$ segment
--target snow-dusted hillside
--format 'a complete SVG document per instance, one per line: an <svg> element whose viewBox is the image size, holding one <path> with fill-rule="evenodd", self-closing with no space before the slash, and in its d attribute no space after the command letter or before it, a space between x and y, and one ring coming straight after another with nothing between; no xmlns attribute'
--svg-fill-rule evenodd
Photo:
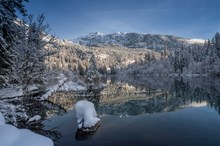
<svg viewBox="0 0 220 146"><path fill-rule="evenodd" d="M202 45L205 41L201 39L190 39L169 35L149 34L129 33L124 33L120 32L111 34L105 34L97 32L93 33L91 33L85 36L79 37L74 41L82 45L91 46L100 46L113 45L126 47L131 48L145 48L159 50L167 48L168 49L175 49L180 47L184 45L185 46L189 46L193 44Z"/></svg>

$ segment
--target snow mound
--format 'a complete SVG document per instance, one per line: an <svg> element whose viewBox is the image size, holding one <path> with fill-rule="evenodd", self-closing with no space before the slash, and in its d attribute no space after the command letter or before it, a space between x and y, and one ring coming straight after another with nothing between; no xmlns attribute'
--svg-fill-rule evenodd
<svg viewBox="0 0 220 146"><path fill-rule="evenodd" d="M4 123L4 118L0 112L0 139L1 137L0 145L3 146L54 146L53 142L52 140L48 138L35 133L29 130L25 129L19 129L11 125L7 124Z"/></svg>
<svg viewBox="0 0 220 146"><path fill-rule="evenodd" d="M100 120L101 119L97 118L97 114L93 103L85 100L80 100L82 101L79 101L75 104L76 114L78 126L79 129L84 128L90 128L96 125Z"/></svg>

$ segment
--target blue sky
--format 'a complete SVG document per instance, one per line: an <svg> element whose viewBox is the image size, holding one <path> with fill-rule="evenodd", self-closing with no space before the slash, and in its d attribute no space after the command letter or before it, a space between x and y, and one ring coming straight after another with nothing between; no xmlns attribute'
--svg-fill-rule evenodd
<svg viewBox="0 0 220 146"><path fill-rule="evenodd" d="M46 17L46 21L51 25L51 33L61 38L73 39L80 36L85 35L91 32L101 32L105 33L124 32L133 32L159 34L167 34L191 38L200 38L207 39L213 37L214 33L220 30L220 0L30 0L30 2L25 4L28 11L36 16L39 14L44 13Z"/></svg>

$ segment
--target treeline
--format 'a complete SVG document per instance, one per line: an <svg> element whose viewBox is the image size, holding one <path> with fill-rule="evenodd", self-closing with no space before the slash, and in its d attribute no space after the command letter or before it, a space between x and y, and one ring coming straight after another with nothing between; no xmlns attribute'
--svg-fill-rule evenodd
<svg viewBox="0 0 220 146"><path fill-rule="evenodd" d="M130 68L126 68L120 73L122 74L126 73L131 74L139 74L160 75L167 75L171 74L184 75L190 75L194 74L199 75L203 75L220 76L220 34L217 32L214 37L210 40L205 41L204 45L202 46L195 45L193 46L183 46L172 51L168 51L168 49L162 51L160 55L160 59L154 59L143 65L137 65L128 67ZM148 57L146 57L146 60L148 60Z"/></svg>
<svg viewBox="0 0 220 146"><path fill-rule="evenodd" d="M64 40L59 47L59 52L56 54L48 57L47 60L47 65L49 69L67 70L72 71L82 76L84 76L86 73L88 69L91 64L90 62L91 58L95 61L97 69L101 74L115 74L122 69L127 67L132 64L143 64L146 62L145 59L146 56L149 56L149 60L158 58L160 54L154 51L145 49L128 49L116 46L94 47L90 47L76 44L70 43L69 42Z"/></svg>

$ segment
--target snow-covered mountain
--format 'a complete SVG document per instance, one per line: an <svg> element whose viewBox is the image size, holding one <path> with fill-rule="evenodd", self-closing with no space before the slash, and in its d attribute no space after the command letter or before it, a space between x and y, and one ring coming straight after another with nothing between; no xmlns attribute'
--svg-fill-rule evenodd
<svg viewBox="0 0 220 146"><path fill-rule="evenodd" d="M159 50L164 49L166 48L171 50L174 49L179 48L183 46L188 46L196 44L197 45L203 45L205 40L199 39L191 39L179 37L171 35L150 34L129 33L125 33L121 32L110 34L104 34L99 32L95 32L89 34L85 36L80 37L75 40L74 41L82 45L91 46L99 46L113 45L125 47L130 48L145 48Z"/></svg>

